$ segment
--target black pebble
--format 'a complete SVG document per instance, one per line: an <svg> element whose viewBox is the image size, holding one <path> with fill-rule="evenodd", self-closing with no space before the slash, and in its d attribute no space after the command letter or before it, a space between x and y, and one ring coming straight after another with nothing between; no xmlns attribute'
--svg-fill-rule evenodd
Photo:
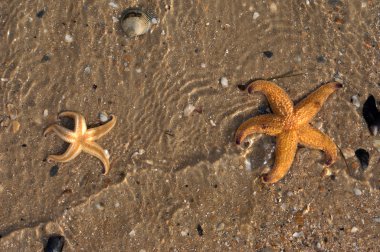
<svg viewBox="0 0 380 252"><path fill-rule="evenodd" d="M46 62L50 60L50 59L49 55L44 55L41 60L41 62Z"/></svg>
<svg viewBox="0 0 380 252"><path fill-rule="evenodd" d="M45 248L44 247L44 252L61 252L64 245L64 238L63 236L55 235L50 237L49 237L48 241Z"/></svg>
<svg viewBox="0 0 380 252"><path fill-rule="evenodd" d="M38 18L42 18L44 16L45 12L44 8L43 10L38 11L36 15Z"/></svg>
<svg viewBox="0 0 380 252"><path fill-rule="evenodd" d="M55 165L51 167L50 172L50 176L53 177L57 175L59 168L59 166L57 165Z"/></svg>
<svg viewBox="0 0 380 252"><path fill-rule="evenodd" d="M203 236L203 230L200 224L198 224L197 227L197 231L199 236Z"/></svg>
<svg viewBox="0 0 380 252"><path fill-rule="evenodd" d="M357 149L355 152L356 157L359 159L362 169L364 170L368 167L369 161L369 154L366 150L362 149Z"/></svg>
<svg viewBox="0 0 380 252"><path fill-rule="evenodd" d="M271 58L273 56L273 52L269 51L265 51L263 52L264 56L266 56L267 58Z"/></svg>
<svg viewBox="0 0 380 252"><path fill-rule="evenodd" d="M325 63L326 62L326 58L322 55L321 55L316 58L318 63Z"/></svg>
<svg viewBox="0 0 380 252"><path fill-rule="evenodd" d="M380 129L380 113L378 110L376 106L376 101L373 95L370 95L367 99L363 106L363 116L372 135L377 135L377 134Z"/></svg>

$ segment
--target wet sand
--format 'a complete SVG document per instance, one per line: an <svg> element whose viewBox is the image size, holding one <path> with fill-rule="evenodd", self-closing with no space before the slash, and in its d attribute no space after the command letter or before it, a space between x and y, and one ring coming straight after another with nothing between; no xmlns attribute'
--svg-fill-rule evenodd
<svg viewBox="0 0 380 252"><path fill-rule="evenodd" d="M23 0L0 2L0 98L2 102L0 136L0 251L42 251L50 235L59 234L65 237L64 251L309 251L375 251L380 245L380 156L362 115L362 106L370 93L380 100L379 65L380 61L379 20L380 3L376 1L273 1L49 1L39 2ZM342 82L344 87L329 98L311 124L330 136L346 154L362 147L370 153L370 164L364 171L355 156L342 157L332 166L330 176L322 177L324 157L322 152L300 147L290 171L284 179L273 185L262 185L258 176L273 164L275 138L256 134L250 147L237 147L233 140L234 132L241 123L267 109L268 105L264 96L241 91L237 86L251 79L273 79L296 103L324 83L334 80ZM86 153L67 163L50 163L45 160L49 154L63 153L68 146L56 136L43 137L44 128L57 121L58 112L72 110L82 113L90 127L100 125L99 112L118 115L118 121L114 129L97 142L110 152L111 172L104 177L100 161ZM118 20L123 9L137 5L155 11L159 21L149 33L134 39L127 39L121 30ZM356 107L351 101L353 95L359 96L360 108ZM197 109L187 116L183 112L191 104ZM220 77L227 77L228 86L221 86ZM73 125L68 119L60 123L69 127Z"/></svg>

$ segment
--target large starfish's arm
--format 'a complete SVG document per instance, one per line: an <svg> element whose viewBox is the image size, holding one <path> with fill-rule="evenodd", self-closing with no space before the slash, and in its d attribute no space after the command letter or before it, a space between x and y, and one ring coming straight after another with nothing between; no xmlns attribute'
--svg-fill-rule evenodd
<svg viewBox="0 0 380 252"><path fill-rule="evenodd" d="M104 169L104 175L105 175L109 172L110 168L110 163L108 158L105 152L97 143L93 142L85 142L83 145L83 151L96 157L103 163Z"/></svg>
<svg viewBox="0 0 380 252"><path fill-rule="evenodd" d="M63 127L59 125L55 124L50 126L44 131L44 136L46 136L50 133L53 132L57 134L61 139L69 143L71 143L75 142L75 136L74 132Z"/></svg>
<svg viewBox="0 0 380 252"><path fill-rule="evenodd" d="M290 168L293 162L297 148L298 140L297 133L294 129L290 131L286 131L277 136L276 142L275 161L274 165L270 172L266 174L262 177L264 183L274 183L278 181L284 177Z"/></svg>
<svg viewBox="0 0 380 252"><path fill-rule="evenodd" d="M61 155L49 155L48 157L48 161L65 162L67 162L73 159L79 155L81 151L81 147L79 144L75 143L71 144L70 145L66 151Z"/></svg>
<svg viewBox="0 0 380 252"><path fill-rule="evenodd" d="M260 115L252 118L246 121L238 128L236 132L235 137L236 144L242 143L246 137L252 134L257 133L263 133L268 135L275 136L279 134L282 130L283 126L283 121L281 117L271 114L267 114L265 115Z"/></svg>
<svg viewBox="0 0 380 252"><path fill-rule="evenodd" d="M327 157L326 164L329 165L333 164L337 159L337 148L335 144L329 137L318 130L309 125L299 128L298 132L299 142L307 147L321 150L325 152Z"/></svg>
<svg viewBox="0 0 380 252"><path fill-rule="evenodd" d="M278 115L285 116L289 115L293 113L293 103L289 97L284 90L274 83L269 81L259 80L252 83L248 88L248 92L251 93L257 91L264 93L267 98L271 108L274 113Z"/></svg>
<svg viewBox="0 0 380 252"><path fill-rule="evenodd" d="M298 104L296 105L295 110L295 117L298 125L306 124L318 113L321 108L323 104L332 93L338 89L342 87L342 84L336 82L332 82L322 86L308 96Z"/></svg>
<svg viewBox="0 0 380 252"><path fill-rule="evenodd" d="M100 138L106 134L115 126L117 119L117 117L113 115L111 115L111 120L108 122L107 123L95 128L90 129L89 128L85 134L85 138L90 141L94 141Z"/></svg>
<svg viewBox="0 0 380 252"><path fill-rule="evenodd" d="M59 115L59 117L68 117L73 118L75 123L75 127L74 131L77 133L80 133L82 136L87 130L87 128L85 118L80 114L75 112L69 111L64 111L66 112L61 112Z"/></svg>

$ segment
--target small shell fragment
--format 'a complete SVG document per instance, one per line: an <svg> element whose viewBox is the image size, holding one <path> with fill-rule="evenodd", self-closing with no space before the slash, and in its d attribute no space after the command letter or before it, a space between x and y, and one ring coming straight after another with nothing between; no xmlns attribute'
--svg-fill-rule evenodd
<svg viewBox="0 0 380 252"><path fill-rule="evenodd" d="M359 108L360 107L360 103L359 99L357 95L353 95L351 98L351 102L355 107Z"/></svg>
<svg viewBox="0 0 380 252"><path fill-rule="evenodd" d="M120 21L122 30L126 33L126 35L130 38L137 36L142 35L148 32L153 24L155 24L158 22L156 17L153 15L149 13L143 11L142 9L138 8L130 8L123 11Z"/></svg>
<svg viewBox="0 0 380 252"><path fill-rule="evenodd" d="M13 134L16 134L19 130L21 125L20 124L18 121L12 121L12 130Z"/></svg>
<svg viewBox="0 0 380 252"><path fill-rule="evenodd" d="M191 113L195 110L195 106L191 104L189 104L185 107L184 112L184 116L188 117L188 115L189 117Z"/></svg>
<svg viewBox="0 0 380 252"><path fill-rule="evenodd" d="M225 88L228 87L228 79L225 77L221 77L220 82L220 84L223 85L221 86Z"/></svg>

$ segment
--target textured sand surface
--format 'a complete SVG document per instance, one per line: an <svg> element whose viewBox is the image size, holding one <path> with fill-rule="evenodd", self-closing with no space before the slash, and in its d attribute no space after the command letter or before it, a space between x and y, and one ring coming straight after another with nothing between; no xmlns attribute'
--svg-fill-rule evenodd
<svg viewBox="0 0 380 252"><path fill-rule="evenodd" d="M190 1L92 1L39 1L21 0L17 1L0 1L0 100L2 104L0 112L0 251L41 251L52 234L59 234L65 237L64 251L254 251L375 251L380 245L380 157L361 112L363 103L371 93L380 101L380 2L372 0L286 1ZM331 170L331 176L321 177L324 159L323 153L305 148L299 148L291 170L283 180L271 186L262 185L258 177L265 169L272 166L275 139L257 134L249 147L237 147L233 140L234 132L242 122L266 110L268 106L264 96L238 90L237 85L252 79L277 77L273 79L297 102L324 83L333 80L341 81L345 86L329 98L312 123L331 137L343 151L365 148L370 154L370 165L365 171L361 169L356 157L340 158ZM48 163L45 158L50 154L62 153L68 145L57 137L42 137L43 129L57 121L57 114L65 109L83 113L90 127L100 125L99 112L118 115L118 122L111 132L97 142L111 154L111 170L108 176L102 175L101 162L90 155L82 154L71 162L62 164ZM126 39L117 20L124 9L136 5L152 10L160 20L149 33L135 39ZM351 101L353 94L358 96L361 105L358 109ZM192 104L196 109L187 116L183 113ZM220 77L227 77L228 85L221 86ZM61 120L63 126L73 126L70 120Z"/></svg>

